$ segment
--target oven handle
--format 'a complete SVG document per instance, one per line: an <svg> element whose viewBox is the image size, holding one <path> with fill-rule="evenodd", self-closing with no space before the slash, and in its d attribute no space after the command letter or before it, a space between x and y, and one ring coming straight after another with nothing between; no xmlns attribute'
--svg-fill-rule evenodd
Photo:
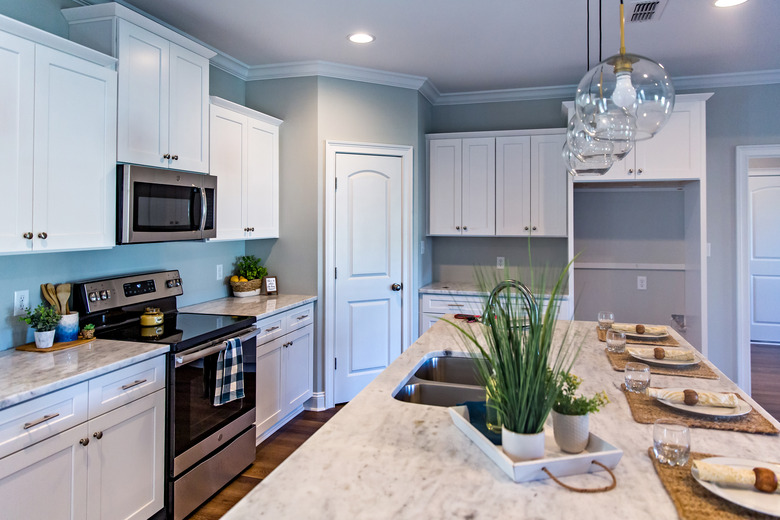
<svg viewBox="0 0 780 520"><path fill-rule="evenodd" d="M214 354L219 352L227 348L227 340L217 340L219 341L206 348L195 348L175 355L175 366L179 367ZM247 341L259 335L262 331L259 327L253 326L248 333L238 337L242 343Z"/></svg>

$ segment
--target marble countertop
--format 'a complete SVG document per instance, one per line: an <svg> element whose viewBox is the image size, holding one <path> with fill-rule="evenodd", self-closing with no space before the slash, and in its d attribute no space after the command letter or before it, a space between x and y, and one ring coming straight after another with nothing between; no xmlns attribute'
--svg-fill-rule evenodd
<svg viewBox="0 0 780 520"><path fill-rule="evenodd" d="M13 405L136 363L164 354L169 351L169 345L96 339L94 342L63 350L52 352L25 352L12 349L0 352L0 410Z"/></svg>
<svg viewBox="0 0 780 520"><path fill-rule="evenodd" d="M420 288L419 294L436 294L449 295L472 296L486 297L490 293L481 290L475 282L434 282ZM561 299L568 298L564 294Z"/></svg>
<svg viewBox="0 0 780 520"><path fill-rule="evenodd" d="M182 312L254 316L258 319L271 316L285 311L317 300L317 296L305 295L298 295L281 294L272 296L261 295L241 298L233 297L227 297L189 306L179 309Z"/></svg>
<svg viewBox="0 0 780 520"><path fill-rule="evenodd" d="M623 374L612 369L604 352L604 343L597 341L594 322L573 322L573 334L584 345L573 371L584 379L581 390L588 394L605 389L611 402L591 419L591 431L625 452L615 471L619 486L608 493L580 494L567 491L549 480L515 484L454 425L446 408L399 402L391 396L426 355L435 351L465 349L451 326L441 321L436 324L222 518L229 520L257 518L380 519L460 518L479 519L510 518L611 518L658 519L677 518L675 509L653 468L646 451L652 444L652 426L633 422L626 399L616 386L622 382ZM692 428L691 449L715 454L762 459L780 449L780 437ZM653 375L653 386L683 386L722 391L737 391L758 410L763 410L720 372L719 381ZM594 487L607 485L608 477L604 472L566 477L565 481L573 486ZM559 322L556 335L559 339L567 322ZM673 335L686 344L674 330Z"/></svg>

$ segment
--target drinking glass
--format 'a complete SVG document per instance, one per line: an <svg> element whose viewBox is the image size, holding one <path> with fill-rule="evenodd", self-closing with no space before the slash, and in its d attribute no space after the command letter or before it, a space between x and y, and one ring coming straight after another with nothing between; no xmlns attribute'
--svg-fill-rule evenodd
<svg viewBox="0 0 780 520"><path fill-rule="evenodd" d="M690 453L690 433L688 427L683 424L667 419L660 419L655 421L653 432L653 451L656 458L660 463L672 466L677 466L684 465L688 460Z"/></svg>
<svg viewBox="0 0 780 520"><path fill-rule="evenodd" d="M647 364L635 362L626 362L624 373L625 375L625 385L628 391L636 393L643 393L650 383L650 368Z"/></svg>
<svg viewBox="0 0 780 520"><path fill-rule="evenodd" d="M610 329L614 321L615 317L613 312L602 311L598 313L598 324L599 328L603 330Z"/></svg>
<svg viewBox="0 0 780 520"><path fill-rule="evenodd" d="M606 342L608 351L616 353L621 353L625 351L626 341L626 336L624 332L612 329L606 330Z"/></svg>

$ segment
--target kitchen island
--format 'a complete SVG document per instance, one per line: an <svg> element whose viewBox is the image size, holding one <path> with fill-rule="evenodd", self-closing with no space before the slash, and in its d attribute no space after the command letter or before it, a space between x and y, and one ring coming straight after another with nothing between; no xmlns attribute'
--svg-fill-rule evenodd
<svg viewBox="0 0 780 520"><path fill-rule="evenodd" d="M604 352L604 343L597 341L594 322L572 322L574 338L583 344L574 372L584 379L581 392L588 394L605 389L611 402L591 419L591 431L625 452L615 471L618 488L606 493L580 494L567 491L550 480L515 484L454 425L446 408L400 402L392 396L428 353L445 350L459 351L465 348L449 324L438 322L290 457L224 516L225 520L260 518L341 519L366 518L592 518L676 518L676 510L655 472L646 450L652 445L652 425L639 424L633 420L626 400L617 386L623 381L623 374L612 369ZM780 444L779 436L740 433L692 428L691 437L692 451L748 458L775 460ZM710 364L721 377L717 380L652 375L652 386L683 386L722 391L735 391L766 416L766 412ZM605 472L566 477L564 482L581 487L602 487L610 481ZM555 337L560 338L568 322L559 322ZM670 332L679 342L688 345L676 332Z"/></svg>

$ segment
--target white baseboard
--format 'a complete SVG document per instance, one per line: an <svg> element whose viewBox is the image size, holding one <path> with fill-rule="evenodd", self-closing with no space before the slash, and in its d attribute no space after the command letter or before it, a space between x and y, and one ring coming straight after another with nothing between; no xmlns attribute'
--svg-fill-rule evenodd
<svg viewBox="0 0 780 520"><path fill-rule="evenodd" d="M325 392L315 392L304 404L304 409L311 411L323 411L327 409L325 405Z"/></svg>

